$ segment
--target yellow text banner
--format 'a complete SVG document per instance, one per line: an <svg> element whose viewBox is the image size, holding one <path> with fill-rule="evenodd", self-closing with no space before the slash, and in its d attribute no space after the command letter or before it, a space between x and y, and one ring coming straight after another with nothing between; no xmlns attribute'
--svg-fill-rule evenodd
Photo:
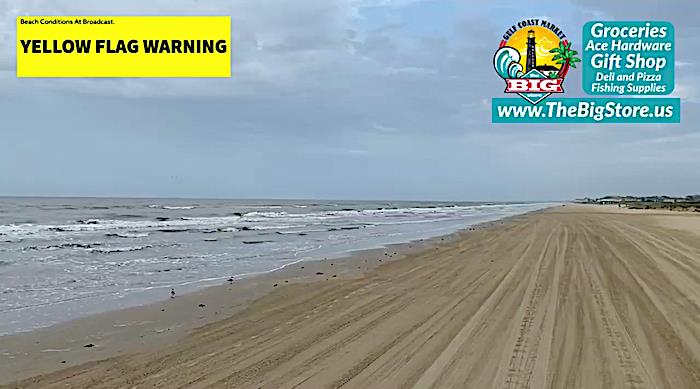
<svg viewBox="0 0 700 389"><path fill-rule="evenodd" d="M17 77L231 77L231 24L229 16L26 16L17 18Z"/></svg>

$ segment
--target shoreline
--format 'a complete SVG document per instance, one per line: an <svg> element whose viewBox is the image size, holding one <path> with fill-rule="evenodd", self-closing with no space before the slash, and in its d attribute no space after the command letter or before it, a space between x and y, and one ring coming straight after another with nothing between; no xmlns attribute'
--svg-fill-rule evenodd
<svg viewBox="0 0 700 389"><path fill-rule="evenodd" d="M361 277L380 265L402 259L411 254L443 244L452 243L470 232L514 219L542 212L560 206L555 204L550 207L467 226L448 234L391 244L377 248L355 250L338 257L310 260L300 260L269 271L262 272L228 282L200 287L171 299L165 298L161 300L89 315L47 326L0 336L0 385L55 371L88 362L127 354L145 352L153 348L172 345L198 328L232 316L248 307L250 303L272 293L278 286L321 281L345 280ZM228 276L221 276L218 280L226 280Z"/></svg>
<svg viewBox="0 0 700 389"><path fill-rule="evenodd" d="M375 248L448 234L466 226L552 205L546 203L514 204L504 206L477 205L463 207L462 211L452 211L461 207L457 205L436 206L438 216L421 216L422 212L413 212L412 204L404 204L409 208L397 208L406 219L384 221L372 216L375 208L368 208L370 220L361 221L334 214L345 210L328 211L331 218L340 217L339 221L327 222L329 226L315 230L312 223L298 231L300 236L311 235L305 238L295 238L299 243L293 243L286 235L297 233L265 233L267 228L286 227L285 223L300 224L292 217L286 222L286 215L297 215L297 208L307 205L237 205L248 215L258 214L257 207L288 207L250 220L242 220L241 237L222 232L212 235L199 235L184 233L176 235L152 231L127 237L138 240L114 239L112 233L94 236L93 229L112 231L110 227L99 227L103 220L106 226L117 223L104 213L80 216L76 225L65 226L51 222L36 225L74 231L82 231L82 218L97 226L88 226L88 235L76 238L68 232L49 239L46 248L37 242L21 243L23 239L15 239L6 252L18 250L20 257L9 259L10 268L2 267L3 274L19 276L9 281L9 295L2 294L10 305L0 315L0 336L30 331L101 313L154 303L167 299L172 287L180 295L223 284L228 278L237 280L271 272L305 261L349 256L355 251ZM213 204L207 208L198 203L193 205L155 205L159 208L201 208L208 211L184 211L184 215L157 212L143 216L148 219L199 220L193 224L217 225L217 218L210 218L212 212L221 212L222 204ZM341 232L322 232L340 230L342 225L363 225L377 223L377 232L367 229L358 234ZM318 215L325 221L324 207L340 208L338 204L323 205L311 204L322 208L298 211L312 219ZM64 265L33 265L34 256L49 255L53 262ZM93 254L91 246L112 248L105 254ZM155 204L130 204L128 209L147 206L150 210ZM342 239L325 240L332 234L348 235ZM218 229L202 230L201 226L192 230L209 234ZM415 226L413 220L435 220ZM70 247L73 238L79 241L78 249ZM144 254L130 254L141 249L152 249ZM117 203L106 203L106 207L122 207ZM42 277L33 277L34 272L42 272ZM61 251L43 253L56 247ZM269 243L258 247L249 243ZM140 255L153 257L142 261ZM81 204L91 210L91 204Z"/></svg>

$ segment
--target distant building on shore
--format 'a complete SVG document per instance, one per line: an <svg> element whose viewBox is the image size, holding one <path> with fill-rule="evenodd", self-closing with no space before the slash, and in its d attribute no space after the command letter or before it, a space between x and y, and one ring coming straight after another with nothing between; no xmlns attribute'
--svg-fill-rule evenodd
<svg viewBox="0 0 700 389"><path fill-rule="evenodd" d="M613 205L621 204L642 203L676 204L677 203L696 203L700 202L700 195L690 195L683 197L660 196L606 196L594 199L587 197L576 199L574 201L575 203L590 204Z"/></svg>
<svg viewBox="0 0 700 389"><path fill-rule="evenodd" d="M606 205L614 205L619 204L622 202L622 198L617 196L610 196L599 199L596 200L596 203Z"/></svg>

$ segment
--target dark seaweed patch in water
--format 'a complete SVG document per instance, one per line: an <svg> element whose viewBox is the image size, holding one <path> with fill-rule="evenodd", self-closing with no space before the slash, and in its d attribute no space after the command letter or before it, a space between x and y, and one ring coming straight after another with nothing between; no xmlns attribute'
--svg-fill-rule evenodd
<svg viewBox="0 0 700 389"><path fill-rule="evenodd" d="M187 229L160 229L158 230L159 232L170 233L185 232L189 230Z"/></svg>
<svg viewBox="0 0 700 389"><path fill-rule="evenodd" d="M259 244L266 243L270 243L273 241L265 240L261 240L259 241L244 241L241 243L246 244Z"/></svg>
<svg viewBox="0 0 700 389"><path fill-rule="evenodd" d="M79 224L88 225L95 225L99 224L99 221L95 220L77 220L78 225Z"/></svg>
<svg viewBox="0 0 700 389"><path fill-rule="evenodd" d="M170 219L169 217L156 217L156 220L161 221L166 221Z"/></svg>
<svg viewBox="0 0 700 389"><path fill-rule="evenodd" d="M28 250L39 250L60 249L71 248L90 249L97 246L99 246L102 244L98 242L92 243L75 243L71 242L69 243L65 243L40 247L36 246L31 246L25 247L21 250L27 251Z"/></svg>
<svg viewBox="0 0 700 389"><path fill-rule="evenodd" d="M350 230L358 230L356 229L364 228L364 226L355 226L351 227L346 227L332 228L327 231L333 231Z"/></svg>
<svg viewBox="0 0 700 389"><path fill-rule="evenodd" d="M46 248L51 248L55 247L60 248L79 248L86 249L91 248L95 246L99 246L102 244L98 243L87 244L85 243L64 243L57 246L49 246Z"/></svg>
<svg viewBox="0 0 700 389"><path fill-rule="evenodd" d="M106 232L105 237L116 238L131 239L138 238L142 238L148 236L147 232L146 234L135 232L130 232L128 233L107 233Z"/></svg>
<svg viewBox="0 0 700 389"><path fill-rule="evenodd" d="M177 271L181 271L184 269L181 267L177 268L175 268L157 269L153 271L157 273L166 272Z"/></svg>
<svg viewBox="0 0 700 389"><path fill-rule="evenodd" d="M276 231L275 234L280 235L292 235L305 236L309 234L305 232L284 232ZM259 235L263 235L265 234L261 234Z"/></svg>

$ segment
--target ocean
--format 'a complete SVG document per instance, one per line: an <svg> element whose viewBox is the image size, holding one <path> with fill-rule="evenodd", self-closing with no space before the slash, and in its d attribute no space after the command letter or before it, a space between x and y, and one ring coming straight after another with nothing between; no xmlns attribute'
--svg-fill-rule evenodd
<svg viewBox="0 0 700 389"><path fill-rule="evenodd" d="M247 200L124 199L86 198L0 198L0 335L47 326L87 315L156 301L167 297L170 287L182 293L206 286L220 284L230 277L237 279L275 270L302 261L344 256L354 251L443 235L477 224L550 207L553 203L479 203L457 202Z"/></svg>

